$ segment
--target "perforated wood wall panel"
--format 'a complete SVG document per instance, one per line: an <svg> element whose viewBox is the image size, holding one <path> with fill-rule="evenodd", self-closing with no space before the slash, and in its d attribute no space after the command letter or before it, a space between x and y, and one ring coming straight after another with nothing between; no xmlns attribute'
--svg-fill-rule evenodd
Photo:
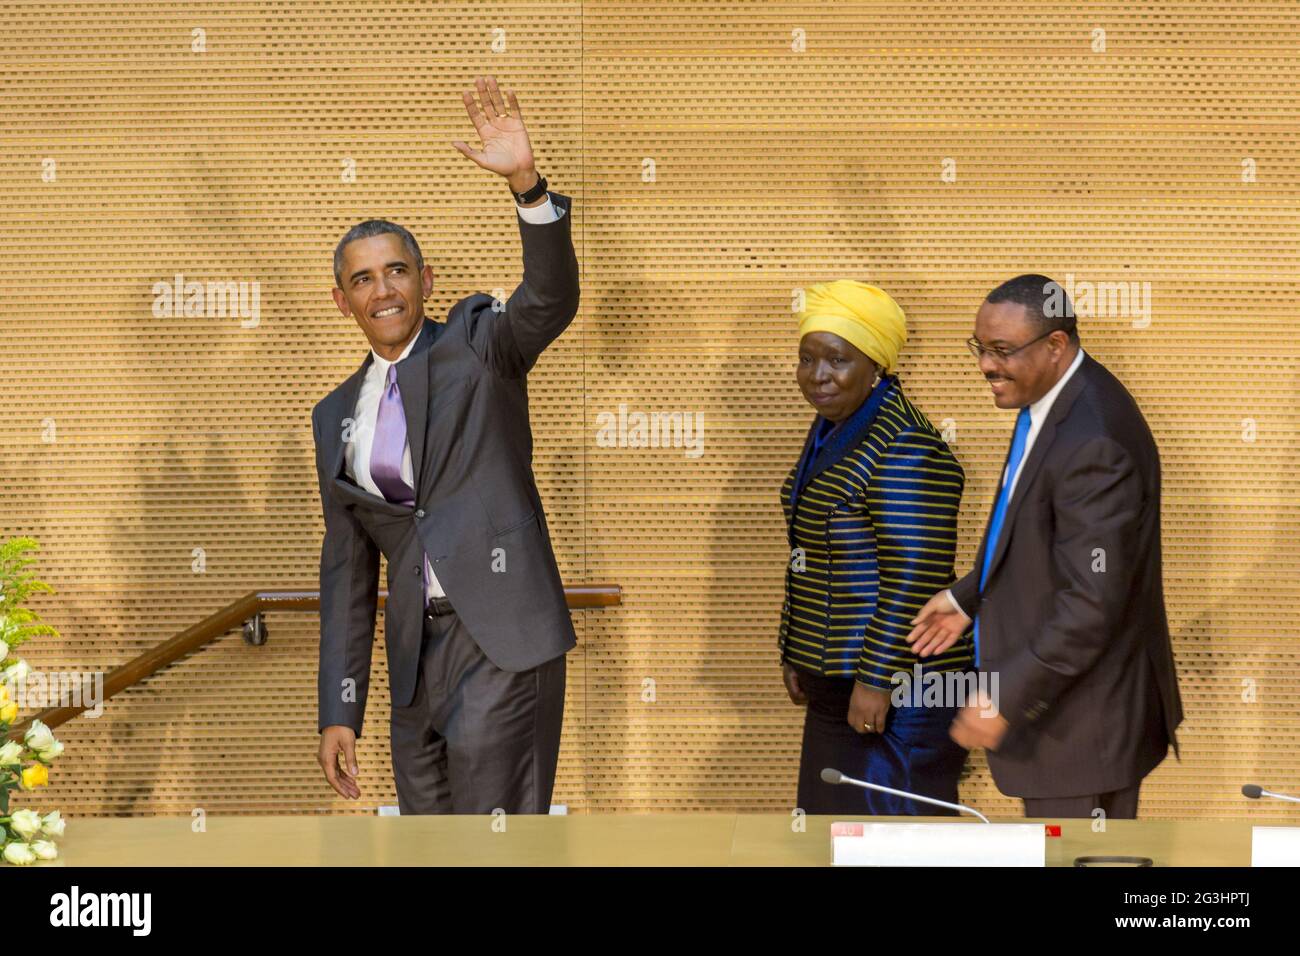
<svg viewBox="0 0 1300 956"><path fill-rule="evenodd" d="M29 654L41 669L109 669L253 589L315 588L321 529L308 411L363 360L365 339L329 300L331 248L351 223L381 215L412 227L436 273L432 316L473 290L511 289L521 273L513 207L503 185L448 145L472 133L458 97L476 73L493 72L518 91L544 173L575 202L574 234L583 271L583 310L530 378L538 476L565 580L621 583L622 608L579 613L556 800L578 811L792 808L801 716L780 687L775 641L786 542L776 493L812 415L794 386L793 291L809 282L852 276L882 284L906 307L912 329L901 372L907 393L948 433L967 473L959 567L969 567L1009 432L962 345L982 295L1007 276L1037 270L1074 283L1135 283L1136 297L1083 315L1084 347L1118 374L1142 404L1163 453L1167 595L1186 710L1182 762L1166 761L1143 790L1144 816L1234 816L1257 810L1236 794L1242 781L1299 790L1300 692L1297 387L1300 220L1300 14L1293 3L437 3L363 2L0 3L0 244L0 339L7 378L1 391L0 532L40 539L43 573L59 591L37 605L63 635ZM354 812L392 803L382 645L377 648L359 805L332 798L315 764L316 617L272 614L268 645L247 648L235 633L61 730L69 750L37 803L81 815L225 813ZM258 284L258 315L168 312L153 287L184 280ZM625 413L703 415L700 447L618 447L600 429ZM1018 814L974 756L962 795L989 813Z"/></svg>

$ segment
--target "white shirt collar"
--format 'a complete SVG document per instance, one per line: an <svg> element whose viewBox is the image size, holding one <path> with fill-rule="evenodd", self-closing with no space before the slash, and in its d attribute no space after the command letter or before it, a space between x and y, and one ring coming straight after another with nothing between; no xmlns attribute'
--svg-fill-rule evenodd
<svg viewBox="0 0 1300 956"><path fill-rule="evenodd" d="M1048 392L1041 398L1029 406L1031 421L1032 425L1041 425L1050 411L1057 397L1071 377L1082 363L1085 353L1080 346L1075 357L1068 369Z"/></svg>
<svg viewBox="0 0 1300 956"><path fill-rule="evenodd" d="M385 359L377 354L372 346L371 351L374 361L374 365L378 367L378 370L381 375L387 375L389 366L401 361L407 357L418 339L423 326L422 322L413 336L397 359L392 361Z"/></svg>

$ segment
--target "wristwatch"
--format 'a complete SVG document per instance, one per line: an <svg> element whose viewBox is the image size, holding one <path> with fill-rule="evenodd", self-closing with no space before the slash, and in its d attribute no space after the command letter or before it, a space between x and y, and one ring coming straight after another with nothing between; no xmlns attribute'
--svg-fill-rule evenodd
<svg viewBox="0 0 1300 956"><path fill-rule="evenodd" d="M533 202L541 198L547 191L547 181L539 172L537 183L524 193L512 192L517 202L521 204L525 204Z"/></svg>

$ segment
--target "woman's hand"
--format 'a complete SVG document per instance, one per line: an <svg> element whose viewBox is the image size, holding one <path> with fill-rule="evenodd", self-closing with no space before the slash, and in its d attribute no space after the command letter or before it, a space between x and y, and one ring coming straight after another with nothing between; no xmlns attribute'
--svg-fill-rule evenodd
<svg viewBox="0 0 1300 956"><path fill-rule="evenodd" d="M796 669L788 663L783 663L783 680L788 694L793 704L797 706L806 706L808 701L806 694L800 688Z"/></svg>
<svg viewBox="0 0 1300 956"><path fill-rule="evenodd" d="M847 716L847 722L857 733L883 733L891 704L890 692L874 688L855 680Z"/></svg>

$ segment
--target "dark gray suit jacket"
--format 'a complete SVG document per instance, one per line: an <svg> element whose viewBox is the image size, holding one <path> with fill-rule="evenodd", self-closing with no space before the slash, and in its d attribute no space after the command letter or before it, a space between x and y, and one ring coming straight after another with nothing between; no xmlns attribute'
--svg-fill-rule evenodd
<svg viewBox="0 0 1300 956"><path fill-rule="evenodd" d="M411 353L395 366L407 422L416 491L414 506L394 504L361 488L345 476L344 437L371 354L351 377L318 403L311 414L325 527L320 569L319 726L346 725L361 735L376 620L379 553L388 559L385 639L392 703L409 705L415 689L423 629L423 554L427 552L434 572L469 634L492 663L506 671L524 671L565 653L577 643L533 473L526 376L543 350L563 332L578 311L579 271L571 239L571 199L550 193L561 218L545 225L520 221L524 277L501 311L494 310L492 297L478 292L456 303L444 324L426 318Z"/></svg>
<svg viewBox="0 0 1300 956"><path fill-rule="evenodd" d="M1007 795L1036 798L1094 795L1124 788L1140 780L1165 757L1183 717L1163 596L1160 521L1160 465L1155 441L1133 397L1108 370L1088 355L1058 395L1019 474L982 597L978 587L988 530L971 572L951 587L955 599L968 614L980 613L981 671L999 672L1000 709L1011 725L1004 743L987 758L997 787Z"/></svg>

